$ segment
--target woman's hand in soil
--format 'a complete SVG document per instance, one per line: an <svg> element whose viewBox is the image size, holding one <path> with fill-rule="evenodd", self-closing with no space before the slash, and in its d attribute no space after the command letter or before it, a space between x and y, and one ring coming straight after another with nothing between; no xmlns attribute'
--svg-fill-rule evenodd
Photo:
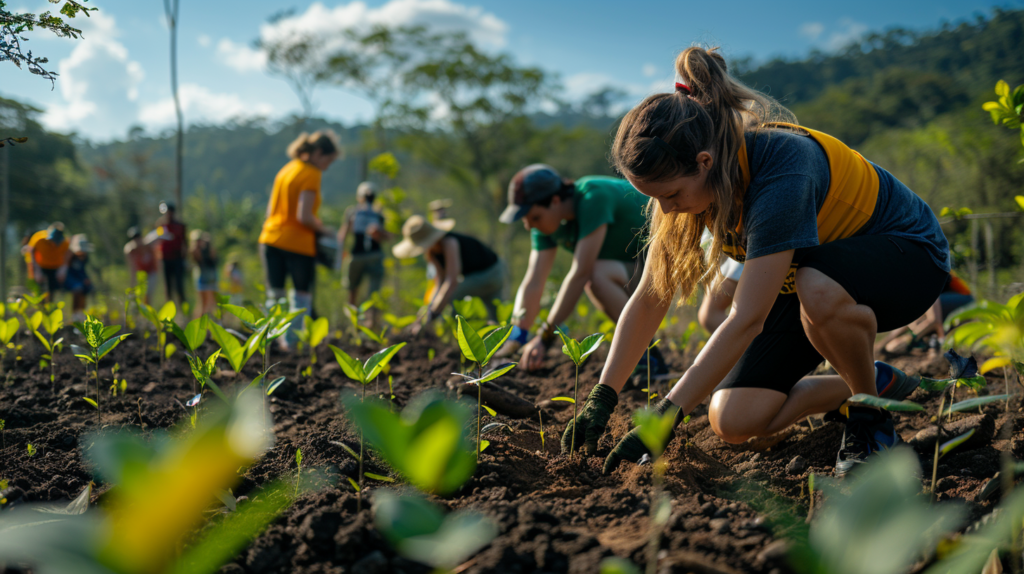
<svg viewBox="0 0 1024 574"><path fill-rule="evenodd" d="M543 365L547 349L547 347L539 335L531 339L527 344L522 347L522 352L521 365L525 365L527 372L541 368Z"/></svg>
<svg viewBox="0 0 1024 574"><path fill-rule="evenodd" d="M615 470L622 461L629 461L637 464L645 454L651 454L650 450L640 437L640 429L638 427L633 429L623 437L613 449L606 459L603 468L603 474L608 474ZM674 418L672 429L665 438L665 443L660 450L663 455L668 445L674 437L674 430L683 418L681 411L677 406L667 399L663 399L656 404L653 410L659 415L663 416L670 412Z"/></svg>
<svg viewBox="0 0 1024 574"><path fill-rule="evenodd" d="M621 439L613 449L606 459L603 468L603 474L608 475L617 468L622 461L639 462L643 455L651 453L640 438L638 428L634 428Z"/></svg>
<svg viewBox="0 0 1024 574"><path fill-rule="evenodd" d="M561 449L563 453L570 452L575 444L576 449L582 446L586 454L591 455L597 451L597 442L607 426L610 417L618 402L618 393L610 387L599 383L593 388L584 405L582 410L574 420L570 421L562 436Z"/></svg>

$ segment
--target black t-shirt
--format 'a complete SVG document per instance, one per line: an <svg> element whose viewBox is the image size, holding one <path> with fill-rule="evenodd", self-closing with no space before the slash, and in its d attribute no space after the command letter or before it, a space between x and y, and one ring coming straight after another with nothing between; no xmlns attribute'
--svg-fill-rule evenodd
<svg viewBox="0 0 1024 574"><path fill-rule="evenodd" d="M445 237L453 237L458 243L462 266L461 272L463 276L483 271L491 267L498 262L498 256L489 248L478 240L472 237L453 232L448 232ZM440 271L442 275L445 267L445 259L443 253L434 256L441 267Z"/></svg>

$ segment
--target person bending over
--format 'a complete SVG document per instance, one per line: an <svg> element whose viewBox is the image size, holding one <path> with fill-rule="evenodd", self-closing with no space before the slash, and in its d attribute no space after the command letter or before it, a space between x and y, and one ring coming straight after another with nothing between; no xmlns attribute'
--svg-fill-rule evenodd
<svg viewBox="0 0 1024 574"><path fill-rule="evenodd" d="M722 256L719 267L721 278L705 290L705 295L698 310L698 323L710 334L714 333L729 314L732 307L736 289L744 265L726 256ZM712 237L710 233L706 228L701 239L701 247L706 251L711 245Z"/></svg>
<svg viewBox="0 0 1024 574"><path fill-rule="evenodd" d="M525 228L530 231L532 247L527 270L516 296L513 317L517 328L510 338L514 342L501 351L504 356L513 352L517 343L522 344L522 365L529 371L543 366L547 348L557 340L556 329L575 309L580 296L585 292L595 306L616 322L636 284L634 279L642 260L639 256L643 243L640 235L645 225L643 212L645 199L628 181L611 177L587 176L575 181L564 179L551 167L543 164L533 164L519 171L511 180L508 191L509 205L499 218L504 223L512 223L521 219ZM544 287L554 264L559 246L572 253L572 264L545 322L531 340L528 332L539 312ZM655 348L650 355L653 374L667 374L666 363ZM636 368L645 370L648 362L643 357Z"/></svg>
<svg viewBox="0 0 1024 574"><path fill-rule="evenodd" d="M678 56L675 67L681 79L674 92L651 95L623 118L610 153L616 168L651 201L651 245L642 279L619 321L604 369L578 417L569 426L586 437L583 447L592 453L629 374L677 294L686 301L700 280L707 282L718 273L707 265L724 253L746 265L736 288L734 308L656 410L680 421L710 395L709 420L712 430L727 443L740 443L752 437L773 435L810 414L834 411L856 393L902 399L916 388L916 380L885 364L873 362L872 346L877 332L909 324L931 305L949 277L949 250L937 220L928 205L897 179L829 135L789 123L769 123L773 118L793 116L769 99L732 78L720 53L690 47ZM846 422L835 470L840 477L873 454L900 442L889 412L849 402L838 417ZM604 467L608 473L623 460L637 461L647 452L635 428L622 438L607 457ZM838 373L833 376L806 376L826 358ZM705 225L713 234L709 257L704 257L698 244Z"/></svg>
<svg viewBox="0 0 1024 574"><path fill-rule="evenodd" d="M55 303L54 297L62 287L67 276L69 264L71 259L70 244L64 233L64 224L60 222L54 222L45 229L37 232L31 236L26 244L22 249L28 270L28 276L46 289L48 303Z"/></svg>
<svg viewBox="0 0 1024 574"><path fill-rule="evenodd" d="M412 331L414 335L440 315L452 301L470 296L481 297L491 320L497 321L495 299L500 300L506 279L504 265L493 251L474 237L451 231L455 224L453 219L438 220L432 224L421 215L413 215L402 225L403 240L392 248L395 258L406 259L425 255L428 263L433 265L437 271L434 279L436 287L425 316L422 321L413 324Z"/></svg>
<svg viewBox="0 0 1024 574"><path fill-rule="evenodd" d="M266 272L268 305L272 305L285 296L286 278L291 277L293 289L289 298L290 310L305 309L309 315L312 307L312 291L315 280L317 235L334 235L335 231L325 226L317 215L321 202L321 176L339 156L340 146L337 136L330 129L311 133L302 133L288 146L287 155L292 159L277 173L267 208L267 216L259 238L260 249ZM289 348L298 340L294 332L302 326L303 314L293 320L291 329L283 340L282 347Z"/></svg>

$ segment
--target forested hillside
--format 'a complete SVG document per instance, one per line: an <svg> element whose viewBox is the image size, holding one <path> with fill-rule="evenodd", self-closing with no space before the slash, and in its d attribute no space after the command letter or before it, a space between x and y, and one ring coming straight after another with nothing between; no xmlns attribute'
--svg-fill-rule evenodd
<svg viewBox="0 0 1024 574"><path fill-rule="evenodd" d="M871 33L838 53L813 53L799 60L774 60L752 68L749 61L732 54L733 68L743 80L773 95L796 112L801 123L834 134L907 183L935 208L968 206L977 211L1013 211L1013 196L1024 190L1024 168L1018 136L992 124L981 103L994 98L993 85L1002 78L1014 86L1024 82L1024 10L995 12L989 16L920 33L898 30ZM376 132L362 126L341 126L314 119L306 122L253 120L216 126L191 126L186 135L184 189L195 203L194 218L243 214L254 221L232 227L241 243L256 228L275 173L286 160L284 149L299 131L330 126L342 136L347 156L324 176L325 212L334 217L350 202L356 185L366 176L366 161L382 151L394 151L404 169L393 183L406 190L406 210L421 211L430 196L457 199L453 212L464 227L507 250L512 241L525 242L523 233L493 224L493 203L501 198L506 181L518 166L537 161L550 162L569 176L611 172L606 157L616 119L581 107L558 115L538 115L488 135L486 159L493 166L487 178L474 180L471 151L443 132ZM96 255L99 260L119 260L116 247L128 225L150 223L155 202L171 193L172 137L135 130L122 141L96 145L44 132L34 120L35 111L8 100L0 100L0 119L17 117L33 140L14 155L12 223L23 231L34 228L51 218L77 219L104 249ZM999 263L1002 268L1019 268L1024 256L1024 232L1013 222L997 222L995 240ZM959 254L966 252L965 226L957 224L946 227ZM495 144L505 140L523 142L512 147Z"/></svg>

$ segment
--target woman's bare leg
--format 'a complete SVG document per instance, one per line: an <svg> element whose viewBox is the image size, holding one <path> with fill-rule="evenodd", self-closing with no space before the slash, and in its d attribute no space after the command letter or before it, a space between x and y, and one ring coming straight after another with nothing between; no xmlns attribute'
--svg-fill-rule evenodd
<svg viewBox="0 0 1024 574"><path fill-rule="evenodd" d="M781 431L807 416L830 411L839 407L852 393L842 378L834 375L805 377L798 382L788 394L769 389L755 388L737 388L720 390L713 394L709 411L709 417L713 431L726 442L739 443L756 436L768 436Z"/></svg>

